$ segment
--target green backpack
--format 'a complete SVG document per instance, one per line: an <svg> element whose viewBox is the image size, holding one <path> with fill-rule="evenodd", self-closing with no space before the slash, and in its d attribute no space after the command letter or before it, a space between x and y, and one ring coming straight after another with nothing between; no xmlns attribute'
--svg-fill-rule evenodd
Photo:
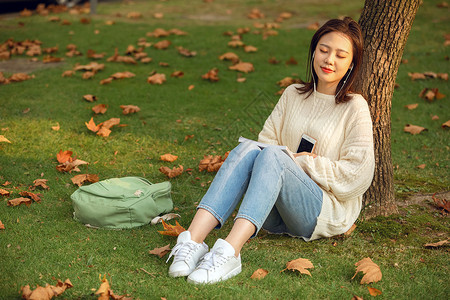
<svg viewBox="0 0 450 300"><path fill-rule="evenodd" d="M83 186L78 189L70 196L73 201L74 219L79 221L88 226L111 229L120 229L131 228L149 224L152 219L161 214L169 212L173 209L173 204L170 193L171 189L171 185L169 181L153 184L144 178L138 177L124 177L122 178L113 178L94 183L87 186Z"/></svg>

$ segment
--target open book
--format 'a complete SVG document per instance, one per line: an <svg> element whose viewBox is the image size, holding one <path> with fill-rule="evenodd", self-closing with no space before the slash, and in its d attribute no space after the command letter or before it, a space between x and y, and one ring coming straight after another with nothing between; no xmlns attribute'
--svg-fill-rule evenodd
<svg viewBox="0 0 450 300"><path fill-rule="evenodd" d="M290 157L294 160L295 160L295 158L292 151L289 150L287 146L279 145L275 145L267 144L252 140L246 138L241 136L238 141L239 143L246 142L250 142L256 145L261 149L263 149L269 146L274 146L280 149Z"/></svg>

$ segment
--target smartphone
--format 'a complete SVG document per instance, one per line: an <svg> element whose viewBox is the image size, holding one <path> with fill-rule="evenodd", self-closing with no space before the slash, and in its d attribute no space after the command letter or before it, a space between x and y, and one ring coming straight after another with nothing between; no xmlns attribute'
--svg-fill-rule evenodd
<svg viewBox="0 0 450 300"><path fill-rule="evenodd" d="M314 153L313 152L315 148L316 142L316 140L315 139L311 137L306 134L303 134L298 148L297 153L304 152Z"/></svg>

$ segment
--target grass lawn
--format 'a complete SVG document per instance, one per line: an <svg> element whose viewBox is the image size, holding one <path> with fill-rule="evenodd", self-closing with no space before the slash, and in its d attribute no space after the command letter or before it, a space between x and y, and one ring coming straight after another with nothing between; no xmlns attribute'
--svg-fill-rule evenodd
<svg viewBox="0 0 450 300"><path fill-rule="evenodd" d="M0 15L0 42L34 40L42 41L42 48L59 47L51 56L64 58L63 62L42 64L45 54L35 56L39 62L29 63L30 57L22 54L0 62L0 70L6 78L24 69L33 79L0 86L0 133L12 143L0 142L0 188L10 192L10 196L0 196L0 219L6 228L0 231L0 299L21 299L20 288L28 284L33 288L69 278L74 286L59 297L66 299L97 299L94 293L100 285L99 275L107 277L116 295L128 294L135 299L237 298L256 299L351 299L353 295L371 299L367 286L359 283L361 275L352 280L356 261L369 257L381 267L383 280L369 285L382 291L376 299L446 299L450 292L448 247L426 248L424 244L449 239L449 219L431 204L430 200L412 201L412 195L449 192L449 130L440 126L450 118L448 81L440 79L411 80L407 73L424 72L449 73L449 48L444 45L449 23L448 9L436 6L443 1L424 1L416 17L397 78L398 87L392 100L392 149L396 190L400 208L400 214L358 222L353 235L309 242L284 236L261 234L246 245L242 252L243 270L241 274L225 282L210 286L193 286L183 278L175 279L168 277L165 259L149 254L149 250L176 242L176 238L159 235L160 225L117 231L92 229L74 221L70 195L78 188L70 180L78 172L62 173L56 170L56 154L61 150L71 150L76 157L90 163L80 166L81 173L97 174L101 180L114 177L142 176L155 183L170 180L158 170L162 166L174 167L180 165L193 170L171 180L175 211L181 215L180 224L187 227L202 196L206 191L215 173L198 172L198 164L204 155L222 155L235 146L240 135L255 139L263 123L277 101L280 88L276 83L285 77L304 78L307 50L313 31L307 28L310 24L345 15L358 19L364 1L265 0L239 1L134 1L100 2L97 16L65 12L23 17L16 15ZM117 47L118 54L124 56L130 44L137 48L141 38L153 44L166 39L172 42L166 51L147 46L142 50L153 60L148 63L127 64L107 61ZM10 207L7 202L29 188L37 178L47 179L50 189L34 191L42 194L40 203ZM83 79L81 70L70 77L61 77L63 72L94 61L86 55L89 49L106 55L96 62L106 64L92 79ZM113 127L109 137L100 137L84 126L93 117L95 124L117 117L125 127ZM218 60L219 55L233 51L245 62L251 62L256 70L247 74L229 70L232 62ZM294 14L276 29L278 34L263 38L263 29L255 28L254 22L271 23L284 11ZM241 48L229 48L230 37L223 34L248 27L250 31L242 35L243 43L257 47L258 52L248 53ZM309 259L314 265L310 276L283 270L287 262L300 257ZM423 88L438 88L445 98L430 102L418 97ZM183 30L189 34L158 37L147 36L157 28ZM134 73L135 77L117 80L101 86L100 81L125 70ZM210 245L226 235L231 225L229 221L223 230L213 231L206 241ZM165 74L167 81L161 85L147 84L147 78L155 72ZM403 131L405 124L423 125L427 130L415 136ZM219 82L209 82L200 76L217 67ZM255 281L249 277L260 267L270 272L263 280ZM123 115L120 105L137 105L141 110L135 114ZM71 57L65 55L68 44L74 44L83 55ZM257 21L246 18L254 7L266 15ZM91 108L100 103L108 106L105 114L94 115ZM179 155L178 161L168 163L158 158L165 153ZM180 55L176 49L180 46L196 53L192 58ZM88 103L82 97L87 94L95 95L98 101ZM139 12L143 17L135 19L126 17L131 12ZM170 77L175 70L184 72L183 78ZM419 103L415 110L408 110L405 105ZM286 64L293 57L299 64ZM278 60L278 64L268 63L271 58ZM59 123L60 130L51 129ZM48 21L55 16L61 19Z"/></svg>

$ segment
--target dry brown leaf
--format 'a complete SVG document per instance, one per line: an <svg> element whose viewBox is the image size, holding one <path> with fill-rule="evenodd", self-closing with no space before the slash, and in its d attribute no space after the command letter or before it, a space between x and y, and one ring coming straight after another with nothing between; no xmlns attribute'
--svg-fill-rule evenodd
<svg viewBox="0 0 450 300"><path fill-rule="evenodd" d="M108 120L103 122L104 123L100 123L102 124L102 128L106 128L108 129L112 128L112 127L120 124L120 118L112 118Z"/></svg>
<svg viewBox="0 0 450 300"><path fill-rule="evenodd" d="M101 127L97 133L97 135L105 137L108 137L112 131L109 129L105 127Z"/></svg>
<svg viewBox="0 0 450 300"><path fill-rule="evenodd" d="M23 191L19 193L20 196L29 198L33 200L35 202L40 202L41 200L41 194L38 194L26 191Z"/></svg>
<svg viewBox="0 0 450 300"><path fill-rule="evenodd" d="M423 245L424 247L429 248L435 248L443 246L450 244L449 240L442 240L444 241L440 241L435 243L428 243Z"/></svg>
<svg viewBox="0 0 450 300"><path fill-rule="evenodd" d="M309 30L313 30L315 31L319 29L320 25L318 22L314 22L316 23L312 23L307 26L308 31Z"/></svg>
<svg viewBox="0 0 450 300"><path fill-rule="evenodd" d="M127 71L123 72L118 72L111 75L110 77L114 79L118 79L131 78L137 76L134 73Z"/></svg>
<svg viewBox="0 0 450 300"><path fill-rule="evenodd" d="M159 168L160 173L161 172L170 178L173 178L178 176L182 174L183 172L183 166L181 165L178 166L180 167L174 167L171 169L168 167L164 166Z"/></svg>
<svg viewBox="0 0 450 300"><path fill-rule="evenodd" d="M450 126L450 120L447 121L440 126L443 128L449 128Z"/></svg>
<svg viewBox="0 0 450 300"><path fill-rule="evenodd" d="M186 141L194 137L194 134L190 135L186 135L184 139L184 141Z"/></svg>
<svg viewBox="0 0 450 300"><path fill-rule="evenodd" d="M417 108L419 104L418 103L414 103L414 104L405 105L406 108L410 110L413 110Z"/></svg>
<svg viewBox="0 0 450 300"><path fill-rule="evenodd" d="M113 80L113 78L111 77L104 79L100 81L101 86L102 85L111 83Z"/></svg>
<svg viewBox="0 0 450 300"><path fill-rule="evenodd" d="M250 278L252 279L256 279L259 280L264 278L268 273L268 271L264 269L257 269L251 276Z"/></svg>
<svg viewBox="0 0 450 300"><path fill-rule="evenodd" d="M234 70L246 73L252 72L254 71L254 67L252 63L245 62L241 62L229 67L230 70Z"/></svg>
<svg viewBox="0 0 450 300"><path fill-rule="evenodd" d="M30 198L27 198L22 197L13 199L7 201L7 205L10 206L17 206L21 204L24 204L28 206L31 205L32 201Z"/></svg>
<svg viewBox="0 0 450 300"><path fill-rule="evenodd" d="M10 192L4 189L0 188L0 196L4 196L8 197L10 194Z"/></svg>
<svg viewBox="0 0 450 300"><path fill-rule="evenodd" d="M175 221L176 224L174 225L169 224L163 221L162 219L162 224L164 228L164 230L162 231L157 231L161 234L164 235L173 236L177 237L180 233L186 231L178 222L179 221Z"/></svg>
<svg viewBox="0 0 450 300"><path fill-rule="evenodd" d="M314 268L313 264L307 259L301 258L300 258L287 262L286 267L282 272L286 270L290 270L294 271L296 270L303 274L307 274L307 275L311 276L311 273L306 269Z"/></svg>
<svg viewBox="0 0 450 300"><path fill-rule="evenodd" d="M61 76L64 77L70 77L76 72L72 70L66 70L68 71L64 71Z"/></svg>
<svg viewBox="0 0 450 300"><path fill-rule="evenodd" d="M373 262L369 257L367 257L355 263L356 269L356 271L352 279L360 272L363 272L364 276L362 278L360 282L360 284L366 284L380 281L382 278L382 274L380 269L378 265Z"/></svg>
<svg viewBox="0 0 450 300"><path fill-rule="evenodd" d="M93 107L92 106L92 111L96 114L102 114L106 113L107 109L107 105L105 104L99 104L97 105Z"/></svg>
<svg viewBox="0 0 450 300"><path fill-rule="evenodd" d="M31 79L32 77L25 73L16 73L9 77L9 81L12 82L19 82Z"/></svg>
<svg viewBox="0 0 450 300"><path fill-rule="evenodd" d="M199 170L200 172L204 170L208 171L209 172L217 172L220 168L228 156L229 152L229 151L225 153L223 157L221 156L204 155L204 158L200 161L199 166Z"/></svg>
<svg viewBox="0 0 450 300"><path fill-rule="evenodd" d="M297 60L293 57L289 57L291 58L287 61L286 60L286 65L296 65L298 64Z"/></svg>
<svg viewBox="0 0 450 300"><path fill-rule="evenodd" d="M153 47L157 49L166 49L171 45L171 41L167 40L163 40L161 41L160 41L154 44Z"/></svg>
<svg viewBox="0 0 450 300"><path fill-rule="evenodd" d="M138 112L140 111L140 108L138 106L132 105L120 105L121 110L122 108L122 113L125 115Z"/></svg>
<svg viewBox="0 0 450 300"><path fill-rule="evenodd" d="M84 99L89 102L92 102L97 100L97 97L95 95L87 94L83 96L83 100Z"/></svg>
<svg viewBox="0 0 450 300"><path fill-rule="evenodd" d="M220 60L228 60L234 62L232 63L236 63L240 60L239 59L238 55L232 52L227 52L220 56L219 57Z"/></svg>
<svg viewBox="0 0 450 300"><path fill-rule="evenodd" d="M162 13L154 13L153 16L155 19L162 19L164 16L164 14Z"/></svg>
<svg viewBox="0 0 450 300"><path fill-rule="evenodd" d="M49 189L49 186L47 184L48 180L46 179L37 179L33 181L34 187L40 187L44 189Z"/></svg>
<svg viewBox="0 0 450 300"><path fill-rule="evenodd" d="M151 84L157 84L162 85L165 81L166 83L166 78L165 74L161 73L155 73L155 74L150 76L147 78L147 82Z"/></svg>
<svg viewBox="0 0 450 300"><path fill-rule="evenodd" d="M448 212L450 212L450 201L448 201L445 199L441 199L436 197L436 194L434 194L433 193L432 198L434 202L437 207L447 211Z"/></svg>
<svg viewBox="0 0 450 300"><path fill-rule="evenodd" d="M0 221L0 230L4 230L5 228L5 227L1 220Z"/></svg>
<svg viewBox="0 0 450 300"><path fill-rule="evenodd" d="M153 32L147 32L146 35L150 37L166 37L170 35L170 32L165 30L165 29L160 28L156 28Z"/></svg>
<svg viewBox="0 0 450 300"><path fill-rule="evenodd" d="M427 129L423 127L410 124L408 124L404 127L404 131L410 133L414 135L419 134L423 131L427 130Z"/></svg>
<svg viewBox="0 0 450 300"><path fill-rule="evenodd" d="M174 71L171 75L171 77L180 78L184 76L184 72L182 71Z"/></svg>
<svg viewBox="0 0 450 300"><path fill-rule="evenodd" d="M64 163L68 161L70 162L74 159L70 156L72 156L73 152L68 150L64 151L60 150L57 154L56 156L59 163Z"/></svg>
<svg viewBox="0 0 450 300"><path fill-rule="evenodd" d="M104 64L100 64L96 62L92 62L86 65L78 65L74 67L74 71L90 71L97 72L104 69L105 65Z"/></svg>
<svg viewBox="0 0 450 300"><path fill-rule="evenodd" d="M188 57L192 57L197 55L197 52L195 51L191 51L187 49L180 46L180 47L177 48L178 52L182 55Z"/></svg>
<svg viewBox="0 0 450 300"><path fill-rule="evenodd" d="M295 79L291 77L286 77L281 80L277 82L277 86L278 85L281 87L287 87L292 84L299 83L300 83L300 81L299 79Z"/></svg>
<svg viewBox="0 0 450 300"><path fill-rule="evenodd" d="M56 125L51 127L53 129L51 130L58 131L60 130L60 125L58 121Z"/></svg>
<svg viewBox="0 0 450 300"><path fill-rule="evenodd" d="M101 127L102 123L101 123L97 125L95 123L93 119L93 118L92 116L89 122L85 122L86 127L91 131L94 132L98 132Z"/></svg>
<svg viewBox="0 0 450 300"><path fill-rule="evenodd" d="M195 85L189 85L188 88L189 91L193 90L195 87Z"/></svg>
<svg viewBox="0 0 450 300"><path fill-rule="evenodd" d="M417 166L416 167L416 168L423 169L426 167L426 164L421 164Z"/></svg>
<svg viewBox="0 0 450 300"><path fill-rule="evenodd" d="M254 9L253 8L249 14L247 14L247 17L250 19L261 19L265 17L265 16L259 9L255 8Z"/></svg>
<svg viewBox="0 0 450 300"><path fill-rule="evenodd" d="M133 19L137 19L142 18L142 13L138 12L130 12L127 14L127 18Z"/></svg>
<svg viewBox="0 0 450 300"><path fill-rule="evenodd" d="M379 290L375 288L369 287L368 288L369 292L371 296L377 296L382 294L383 293Z"/></svg>
<svg viewBox="0 0 450 300"><path fill-rule="evenodd" d="M206 73L202 75L202 78L206 80L208 80L212 82L216 82L219 81L218 72L219 70L217 68L213 68Z"/></svg>
<svg viewBox="0 0 450 300"><path fill-rule="evenodd" d="M160 160L169 162L173 162L173 161L177 160L178 156L167 153L167 154L162 155L160 156Z"/></svg>
<svg viewBox="0 0 450 300"><path fill-rule="evenodd" d="M5 136L1 135L0 136L0 142L4 142L11 143Z"/></svg>
<svg viewBox="0 0 450 300"><path fill-rule="evenodd" d="M412 72L414 73L408 73L408 76L413 80L426 79L425 75L422 73Z"/></svg>
<svg viewBox="0 0 450 300"><path fill-rule="evenodd" d="M356 224L353 224L350 228L349 230L344 233L344 236L350 236L356 228L357 227Z"/></svg>
<svg viewBox="0 0 450 300"><path fill-rule="evenodd" d="M149 254L151 254L159 256L161 258L165 256L166 254L170 252L171 248L170 249L170 244L166 244L168 245L158 248L154 248L153 250L149 250Z"/></svg>
<svg viewBox="0 0 450 300"><path fill-rule="evenodd" d="M124 295L115 295L107 279L106 280L106 275L102 280L100 274L100 279L102 283L99 288L94 294L99 295L98 300L107 300L111 299L116 300L132 300L132 298Z"/></svg>
<svg viewBox="0 0 450 300"><path fill-rule="evenodd" d="M36 289L32 291L29 285L24 286L21 290L22 294L22 298L28 300L47 300L51 299L60 295L67 289L74 287L68 278L63 282L58 279L56 286L46 284L45 288L37 285Z"/></svg>
<svg viewBox="0 0 450 300"><path fill-rule="evenodd" d="M69 172L71 173L73 171L77 172L81 172L81 171L78 167L78 166L86 164L88 164L87 162L77 159L74 160L69 162L70 161L68 161L57 166L56 167L57 170L61 172Z"/></svg>
<svg viewBox="0 0 450 300"><path fill-rule="evenodd" d="M244 46L244 43L240 40L233 40L229 42L228 41L228 46L235 48Z"/></svg>
<svg viewBox="0 0 450 300"><path fill-rule="evenodd" d="M250 45L246 45L245 47L244 45L244 51L248 53L251 53L259 51L257 50L259 49L255 47Z"/></svg>
<svg viewBox="0 0 450 300"><path fill-rule="evenodd" d="M84 182L88 181L89 182L94 183L99 181L99 179L98 175L94 174L80 174L78 175L77 175L72 178L71 179L72 182L80 187L82 186Z"/></svg>

